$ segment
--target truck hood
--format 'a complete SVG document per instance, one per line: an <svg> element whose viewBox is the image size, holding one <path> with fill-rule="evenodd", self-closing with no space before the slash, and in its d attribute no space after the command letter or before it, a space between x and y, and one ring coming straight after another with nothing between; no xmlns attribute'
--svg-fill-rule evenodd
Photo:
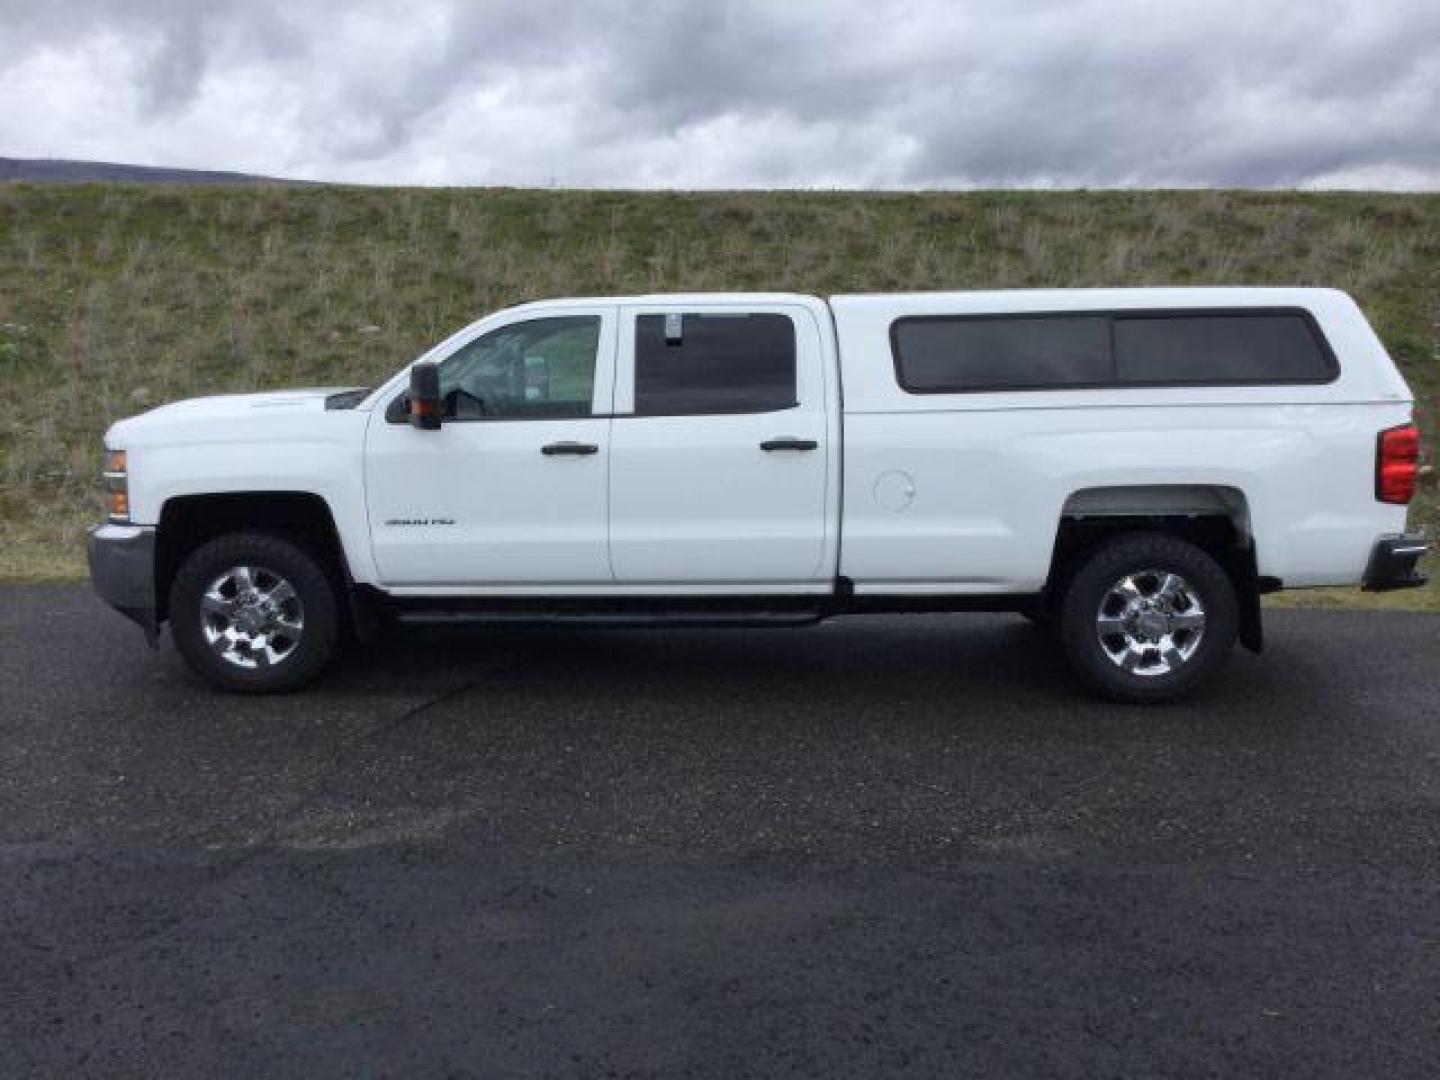
<svg viewBox="0 0 1440 1080"><path fill-rule="evenodd" d="M285 426L284 419L293 416L301 425L310 426L316 422L313 414L326 412L326 398L357 388L337 387L271 391L258 393L219 395L179 400L113 424L105 436L108 444L122 446L137 442L166 441L167 434L193 434L197 425L212 425L217 441L226 441L225 424L235 424L235 431L262 427L271 430Z"/></svg>

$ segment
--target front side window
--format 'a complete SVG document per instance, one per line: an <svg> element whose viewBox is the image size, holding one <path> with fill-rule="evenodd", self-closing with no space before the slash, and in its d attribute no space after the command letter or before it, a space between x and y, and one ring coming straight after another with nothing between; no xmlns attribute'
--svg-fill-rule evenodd
<svg viewBox="0 0 1440 1080"><path fill-rule="evenodd" d="M795 328L791 318L781 314L675 313L637 316L635 355L635 415L679 415L762 412L788 409L797 403Z"/></svg>
<svg viewBox="0 0 1440 1080"><path fill-rule="evenodd" d="M442 362L440 370L441 392L446 419L472 420L521 418L536 419L582 418L591 415L600 327L600 316L545 317L513 324L484 334L463 346Z"/></svg>

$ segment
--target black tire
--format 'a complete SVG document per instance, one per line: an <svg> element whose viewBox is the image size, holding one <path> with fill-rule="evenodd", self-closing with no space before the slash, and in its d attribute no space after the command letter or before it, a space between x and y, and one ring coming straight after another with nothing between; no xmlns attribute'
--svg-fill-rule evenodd
<svg viewBox="0 0 1440 1080"><path fill-rule="evenodd" d="M1232 651L1238 628L1238 603L1234 585L1221 565L1202 548L1165 533L1133 533L1116 536L1087 551L1066 584L1058 617L1061 646L1072 669L1089 688L1108 700L1129 703L1171 702L1195 690L1219 671ZM1133 593L1137 606L1151 601L1158 609L1151 624L1126 623L1130 629L1107 635L1103 629L1137 617L1124 600ZM1176 574L1184 588L1162 595L1160 574ZM1201 632L1177 624L1200 621ZM1127 590L1113 588L1130 578ZM1137 664L1132 670L1121 663Z"/></svg>
<svg viewBox="0 0 1440 1080"><path fill-rule="evenodd" d="M335 587L322 561L309 549L285 537L261 532L224 535L197 548L183 561L176 574L169 594L169 619L175 646L191 669L215 687L230 692L252 694L282 693L299 689L316 678L336 653L341 631L340 606ZM242 647L230 651L241 659L227 660L206 636L225 618L204 614L205 595L217 578L238 567L255 568L263 573L262 581L281 579L293 588L294 601L287 601L292 619L297 621L296 641L277 639L289 649L276 661L267 660L267 654ZM255 666L240 666L248 658Z"/></svg>

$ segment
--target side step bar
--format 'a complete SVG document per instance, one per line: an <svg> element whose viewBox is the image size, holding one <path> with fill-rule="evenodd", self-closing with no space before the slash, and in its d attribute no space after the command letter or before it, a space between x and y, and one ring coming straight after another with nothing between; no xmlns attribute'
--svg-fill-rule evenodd
<svg viewBox="0 0 1440 1080"><path fill-rule="evenodd" d="M826 617L819 611L765 612L717 612L713 611L552 613L525 611L503 612L426 610L397 613L396 620L403 626L458 626L479 628L554 627L581 627L589 629L714 628L782 628L812 626Z"/></svg>

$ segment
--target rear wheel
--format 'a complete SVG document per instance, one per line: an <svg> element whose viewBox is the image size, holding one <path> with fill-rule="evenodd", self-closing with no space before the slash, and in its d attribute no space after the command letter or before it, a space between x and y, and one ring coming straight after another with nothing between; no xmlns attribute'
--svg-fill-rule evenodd
<svg viewBox="0 0 1440 1080"><path fill-rule="evenodd" d="M1069 580L1060 611L1060 637L1067 658L1076 673L1098 694L1115 701L1144 703L1174 700L1194 690L1222 667L1232 648L1238 627L1238 607L1234 586L1220 564L1204 550L1184 540L1163 533L1137 533L1112 538L1091 551Z"/></svg>
<svg viewBox="0 0 1440 1080"><path fill-rule="evenodd" d="M297 689L316 677L334 654L339 637L339 607L333 585L322 564L307 549L287 539L269 534L234 534L215 539L191 552L177 572L170 592L169 611L172 634L179 652L193 670L221 690L245 693L273 693Z"/></svg>

